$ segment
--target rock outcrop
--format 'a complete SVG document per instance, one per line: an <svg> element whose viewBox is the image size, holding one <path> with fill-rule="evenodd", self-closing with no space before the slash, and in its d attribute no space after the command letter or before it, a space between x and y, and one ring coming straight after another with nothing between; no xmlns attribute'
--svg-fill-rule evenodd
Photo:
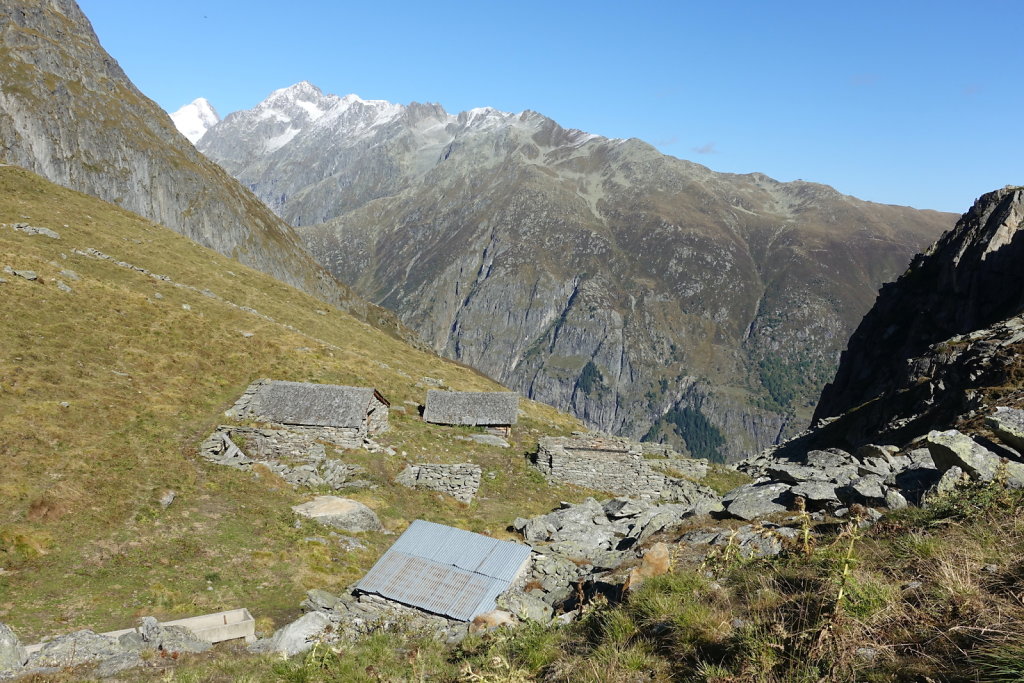
<svg viewBox="0 0 1024 683"><path fill-rule="evenodd" d="M967 361L971 355L961 347L986 337L984 331L1024 312L1024 289L1021 285L1021 265L1024 261L1024 187L1009 187L981 196L956 225L923 254L916 257L905 274L894 283L883 286L873 307L855 331L842 358L835 379L823 390L814 419L841 415L860 405L873 401L890 402L891 396L934 374L933 367L950 364L942 355L955 355ZM1013 325L1001 339L1010 344L1024 342L1024 328ZM945 377L959 385L972 380L970 371L962 378Z"/></svg>
<svg viewBox="0 0 1024 683"><path fill-rule="evenodd" d="M1024 420L1022 382L1024 363L1024 269L1024 188L1009 187L982 196L957 224L924 254L917 257L899 281L883 287L873 308L852 337L833 382L824 390L816 424L805 433L738 466L757 479L756 483L724 497L729 512L748 519L762 511L777 511L801 497L809 509L833 510L855 504L894 508L920 502L926 490L951 491L963 481L1001 481L1016 488L1024 485Z"/></svg>

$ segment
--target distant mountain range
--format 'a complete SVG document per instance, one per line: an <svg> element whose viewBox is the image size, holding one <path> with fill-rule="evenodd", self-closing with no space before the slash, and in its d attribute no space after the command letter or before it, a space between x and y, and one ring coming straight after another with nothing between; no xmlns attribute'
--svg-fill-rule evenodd
<svg viewBox="0 0 1024 683"><path fill-rule="evenodd" d="M832 374L845 340L871 304L879 285L898 276L913 255L954 224L954 215L865 202L809 182L782 183L760 174L731 175L665 155L640 140L610 139L563 127L535 111L512 114L484 107L452 115L435 103L406 105L325 94L306 82L276 91L252 110L232 113L198 140L198 148L246 185L282 218L296 226L313 255L336 276L373 301L394 311L440 353L478 368L532 398L569 410L595 427L625 435L667 441L696 455L735 458L772 444L806 424L819 391Z"/></svg>

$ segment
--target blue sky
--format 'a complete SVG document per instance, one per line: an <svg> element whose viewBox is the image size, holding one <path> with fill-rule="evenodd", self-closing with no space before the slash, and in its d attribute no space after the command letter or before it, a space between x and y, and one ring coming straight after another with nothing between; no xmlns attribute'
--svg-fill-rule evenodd
<svg viewBox="0 0 1024 683"><path fill-rule="evenodd" d="M762 172L781 180L808 179L865 199L962 213L979 194L1010 184L1024 184L1024 39L1024 3L1014 0L855 2L686 2L444 2L389 2L178 0L172 3L131 0L78 0L103 43L142 91L171 112L197 97L207 97L222 115L255 105L273 90L307 79L328 92L401 102L439 101L450 113L485 105L508 111L537 110L566 126L612 137L639 137L668 153L725 172Z"/></svg>

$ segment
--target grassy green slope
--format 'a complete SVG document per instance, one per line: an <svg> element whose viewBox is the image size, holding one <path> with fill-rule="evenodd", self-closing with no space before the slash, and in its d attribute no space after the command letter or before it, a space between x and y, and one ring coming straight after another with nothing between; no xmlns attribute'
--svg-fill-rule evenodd
<svg viewBox="0 0 1024 683"><path fill-rule="evenodd" d="M27 640L76 628L112 629L130 624L134 615L182 616L246 605L265 622L294 616L304 590L315 586L335 590L357 578L393 540L385 535L365 534L366 550L351 553L304 539L326 533L311 525L296 528L289 508L313 495L273 480L211 464L197 457L197 447L244 388L257 377L376 386L397 406L424 399L419 377L439 377L455 389L484 390L499 386L473 370L415 349L299 291L192 242L178 234L97 199L66 190L13 166L0 168L0 254L0 265L38 273L37 282L6 274L0 286L0 618ZM340 456L365 465L378 488L349 494L375 508L391 531L419 517L501 535L513 517L547 511L560 499L581 497L582 493L549 486L528 470L522 455L542 433L562 433L578 424L552 408L523 400L527 416L516 426L513 449L491 449L454 438L465 431L422 424L414 415L392 414L392 430L379 440L400 452L394 457L348 452ZM398 487L390 481L408 462L459 462L476 461L489 471L476 502L467 506L437 495ZM17 221L59 232L59 240L12 230ZM122 261L169 277L177 286L115 262ZM178 494L166 511L157 500L169 488ZM105 261L75 253L92 248L113 257ZM71 294L59 290L56 279L73 287ZM60 273L72 269L80 280Z"/></svg>

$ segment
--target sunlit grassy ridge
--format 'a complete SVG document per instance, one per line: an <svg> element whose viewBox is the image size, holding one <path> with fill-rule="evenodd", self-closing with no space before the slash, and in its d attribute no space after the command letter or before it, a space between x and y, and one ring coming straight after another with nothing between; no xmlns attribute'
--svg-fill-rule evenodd
<svg viewBox="0 0 1024 683"><path fill-rule="evenodd" d="M425 398L419 377L438 377L455 389L482 390L500 388L477 372L413 348L294 289L198 245L169 230L93 198L60 188L20 168L2 167L0 175L0 241L0 267L36 271L37 282L0 272L0 371L0 619L15 628L24 640L74 628L108 629L128 625L135 614L184 615L245 605L262 618L293 615L306 588L339 588L357 578L392 540L388 536L366 535L367 550L348 553L308 538L326 535L312 524L296 529L289 508L313 494L198 459L197 446L224 418L222 413L251 381L259 377L375 386L397 406ZM466 432L423 424L414 415L392 414L392 430L380 440L409 455L339 454L366 466L376 489L350 494L376 508L389 529L400 530L416 516L501 534L514 516L547 511L561 498L581 495L545 484L529 471L522 456L541 433L560 433L579 425L549 407L523 400L526 416L515 430L513 448L499 451L455 438ZM477 461L488 471L478 501L466 506L436 495L397 487L389 481L408 462L452 462ZM21 222L56 230L60 240L15 231L8 225ZM178 287L122 265L117 260L169 277ZM178 492L173 505L163 511L158 498L168 489ZM112 260L93 259L74 252L92 249L106 253ZM57 279L74 288L70 294L57 289Z"/></svg>

